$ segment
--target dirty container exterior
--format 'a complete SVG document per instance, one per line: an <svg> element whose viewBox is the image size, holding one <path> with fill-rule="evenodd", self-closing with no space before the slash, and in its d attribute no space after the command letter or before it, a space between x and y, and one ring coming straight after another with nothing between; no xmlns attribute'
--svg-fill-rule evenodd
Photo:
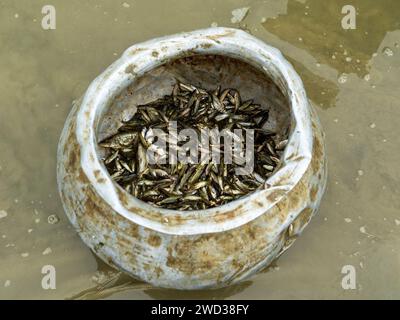
<svg viewBox="0 0 400 320"><path fill-rule="evenodd" d="M157 287L188 289L217 288L236 283L248 277L268 265L290 246L315 214L325 189L327 175L323 134L316 114L306 96L302 82L292 67L283 57L279 51L243 31L229 28L209 28L160 38L132 46L114 63L93 81L82 98L75 102L65 124L59 143L57 173L59 190L66 214L84 242L105 262ZM233 57L248 63L264 73L277 85L289 102L291 126L288 144L281 158L283 164L267 181L268 187L222 206L201 211L175 211L151 206L126 193L112 181L98 154L97 145L97 134L99 123L110 103L123 89L151 70L169 61L189 55L199 55L210 54Z"/></svg>

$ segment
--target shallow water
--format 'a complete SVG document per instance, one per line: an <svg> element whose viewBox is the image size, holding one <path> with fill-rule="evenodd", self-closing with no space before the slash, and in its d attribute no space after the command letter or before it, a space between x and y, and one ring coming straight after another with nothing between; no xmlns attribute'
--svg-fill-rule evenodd
<svg viewBox="0 0 400 320"><path fill-rule="evenodd" d="M264 299L273 298L356 298L400 298L400 179L398 138L400 134L399 118L400 46L400 2L393 0L376 1L370 0L351 1L358 11L356 30L344 30L341 26L341 9L348 1L289 0L275 1L205 1L185 0L155 1L129 0L125 2L97 1L52 1L56 9L57 29L44 31L41 26L43 1L8 1L0 2L0 111L0 257L0 298L46 298L50 299L81 298L135 299L186 298ZM56 187L56 149L60 132L73 100L81 96L90 82L126 48L135 43L158 36L207 27L212 25L240 27L281 50L303 79L309 97L315 104L326 134L329 164L328 187L318 214L291 248L273 266L238 285L224 289L209 291L183 292L153 288L119 273L98 260L82 242L64 215ZM57 286L55 290L43 290L41 268L49 263L56 268ZM356 290L342 289L342 268L347 264L356 268ZM242 23L231 23L231 10L247 6L251 9ZM55 214L60 219L57 224L48 223L48 216Z"/></svg>

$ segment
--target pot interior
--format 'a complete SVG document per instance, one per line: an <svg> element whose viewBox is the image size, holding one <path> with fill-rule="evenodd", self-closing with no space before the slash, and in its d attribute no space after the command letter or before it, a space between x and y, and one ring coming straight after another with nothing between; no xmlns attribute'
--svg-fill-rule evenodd
<svg viewBox="0 0 400 320"><path fill-rule="evenodd" d="M264 128L276 132L278 138L287 135L291 127L290 102L271 78L250 64L235 58L219 55L194 55L174 60L166 63L147 72L138 78L129 86L122 91L110 104L98 121L97 134L97 142L115 134L124 121L128 120L135 114L137 105L145 104L171 93L173 87L177 80L181 82L188 83L209 90L213 90L219 86L223 89L232 88L239 90L243 102L251 98L256 103L266 107L269 113L269 120ZM103 159L107 154L107 150L99 147L97 150L99 158Z"/></svg>

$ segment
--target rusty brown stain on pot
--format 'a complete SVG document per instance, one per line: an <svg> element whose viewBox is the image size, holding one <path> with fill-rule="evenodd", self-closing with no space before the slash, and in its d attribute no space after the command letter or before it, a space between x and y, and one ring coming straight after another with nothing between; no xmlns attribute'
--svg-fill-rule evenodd
<svg viewBox="0 0 400 320"><path fill-rule="evenodd" d="M162 220L160 215L156 213L153 213L153 211L149 212L144 210L139 207L133 206L131 206L127 208L131 213L144 217L151 218L155 220L160 222ZM119 190L118 190L118 192L123 192Z"/></svg>
<svg viewBox="0 0 400 320"><path fill-rule="evenodd" d="M121 190L117 187L116 189L118 196L118 197L122 204L126 207L129 205L129 197L128 199L129 195L126 192Z"/></svg>
<svg viewBox="0 0 400 320"><path fill-rule="evenodd" d="M154 269L154 272L156 275L158 279L164 272L163 269L158 266Z"/></svg>
<svg viewBox="0 0 400 320"><path fill-rule="evenodd" d="M231 263L234 268L237 269L241 269L243 266L244 265L237 260L238 259L233 259Z"/></svg>
<svg viewBox="0 0 400 320"><path fill-rule="evenodd" d="M117 266L114 262L112 258L111 257L107 257L106 259L107 263L111 266Z"/></svg>
<svg viewBox="0 0 400 320"><path fill-rule="evenodd" d="M144 270L148 271L150 269L151 265L148 263L143 263L142 265Z"/></svg>
<svg viewBox="0 0 400 320"><path fill-rule="evenodd" d="M200 46L204 49L208 49L213 46L211 45L213 44L207 43L202 43Z"/></svg>
<svg viewBox="0 0 400 320"><path fill-rule="evenodd" d="M222 261L232 259L234 264L242 269L247 263L249 259L259 259L259 255L264 253L263 249L268 244L261 229L255 223L253 223L243 226L241 230L237 229L229 232L202 235L195 239L188 238L177 241L168 247L167 265L184 273L193 275L202 274L207 271L213 276L212 269L216 267L215 261ZM186 253L188 252L193 252L189 257ZM243 252L244 248L250 254Z"/></svg>
<svg viewBox="0 0 400 320"><path fill-rule="evenodd" d="M318 193L318 185L313 185L310 191L310 197L311 201L315 201Z"/></svg>
<svg viewBox="0 0 400 320"><path fill-rule="evenodd" d="M67 152L70 145L74 143L75 139L75 135L74 135L76 128L76 122L72 122L72 123L69 129L68 130L68 134L66 139L67 143L65 143L63 148L64 154L68 154ZM75 117L76 113L76 108L74 108L72 112L71 110L71 116L74 117Z"/></svg>
<svg viewBox="0 0 400 320"><path fill-rule="evenodd" d="M78 173L78 177L79 181L83 182L84 183L89 183L87 179L87 177L82 168L79 168Z"/></svg>
<svg viewBox="0 0 400 320"><path fill-rule="evenodd" d="M286 215L287 214L282 214L282 213L277 206L272 206L269 210L265 212L267 214L263 214L253 221L252 223L256 224L260 224L264 226L264 233L273 231L275 223L274 220L277 219L280 221L283 221Z"/></svg>
<svg viewBox="0 0 400 320"><path fill-rule="evenodd" d="M223 33L214 35L211 35L205 36L209 39L214 41L218 43L220 43L219 39L225 37L233 35L235 32L232 30L228 30L230 31L227 31Z"/></svg>
<svg viewBox="0 0 400 320"><path fill-rule="evenodd" d="M316 130L318 129L318 125L317 125L316 121L311 121L312 125L312 127L315 131ZM313 113L315 112L310 112Z"/></svg>
<svg viewBox="0 0 400 320"><path fill-rule="evenodd" d="M80 166L80 152L79 148L76 147L75 143L75 139L76 139L74 131L72 130L73 128L72 127L68 134L66 146L66 150L64 150L65 154L68 154L68 159L67 164L65 168L68 173L73 173L77 172L77 171Z"/></svg>
<svg viewBox="0 0 400 320"><path fill-rule="evenodd" d="M147 48L142 47L138 47L136 48L135 48L129 52L129 55L134 55L139 52L147 50Z"/></svg>
<svg viewBox="0 0 400 320"><path fill-rule="evenodd" d="M308 186L304 184L304 183L301 179L298 184L293 188L289 195L290 199L289 206L289 210L294 209L296 209L301 203L307 199L308 193Z"/></svg>
<svg viewBox="0 0 400 320"><path fill-rule="evenodd" d="M247 230L246 231L249 236L252 239L250 240L255 240L258 233L257 231L258 227L256 226L253 227L251 224L247 224L249 225L246 225Z"/></svg>
<svg viewBox="0 0 400 320"><path fill-rule="evenodd" d="M70 144L70 149L68 154L68 158L66 170L68 173L73 174L81 181L86 181L86 176L83 171L80 163L81 159L80 150L75 144Z"/></svg>
<svg viewBox="0 0 400 320"><path fill-rule="evenodd" d="M257 206L261 208L265 205L261 202L256 200L253 202L256 206Z"/></svg>
<svg viewBox="0 0 400 320"><path fill-rule="evenodd" d="M243 245L249 251L245 259L235 258L232 262L232 266L235 271L231 274L229 282L233 281L235 278L239 277L249 271L251 268L250 266L260 261L264 260L266 252L265 248L269 245L264 236L264 234L261 230L258 225L251 223L255 227L246 229L246 234L250 236L250 237L254 236L252 240L245 238L242 239Z"/></svg>
<svg viewBox="0 0 400 320"><path fill-rule="evenodd" d="M148 244L154 247L158 247L160 246L162 241L161 242L161 238L157 235L150 235L147 240Z"/></svg>
<svg viewBox="0 0 400 320"><path fill-rule="evenodd" d="M127 250L126 253L127 257L129 257L129 259L135 259L136 261L135 248L137 246L137 242L136 240L132 241L132 238L131 238L127 235L123 233L115 233L116 238L118 246L119 246Z"/></svg>
<svg viewBox="0 0 400 320"><path fill-rule="evenodd" d="M294 229L295 234L297 232L311 220L313 212L312 208L308 207L304 209L299 213L299 214L292 224Z"/></svg>
<svg viewBox="0 0 400 320"><path fill-rule="evenodd" d="M188 238L180 240L168 248L167 266L178 270L183 273L195 275L198 274L202 274L212 267L212 257L207 252L210 248L215 248L215 246L210 246L209 242L211 241L216 242L208 235L203 235L195 240ZM186 253L196 252L196 254L188 254Z"/></svg>
<svg viewBox="0 0 400 320"><path fill-rule="evenodd" d="M224 222L224 221L233 219L235 217L240 215L244 213L245 209L244 211L243 205L239 205L236 209L222 213L216 214L213 218L214 221L218 223Z"/></svg>
<svg viewBox="0 0 400 320"><path fill-rule="evenodd" d="M306 157L298 155L296 153L292 153L292 154L288 156L287 160L289 160L297 162L303 161L302 160Z"/></svg>
<svg viewBox="0 0 400 320"><path fill-rule="evenodd" d="M66 167L66 171L71 173L75 172L76 168L79 167L78 160L78 158L80 158L77 154L77 152L73 149L71 149L69 153L68 160Z"/></svg>
<svg viewBox="0 0 400 320"><path fill-rule="evenodd" d="M140 238L139 230L139 226L136 224L131 224L128 230L127 231L128 234L132 237L138 239Z"/></svg>
<svg viewBox="0 0 400 320"><path fill-rule="evenodd" d="M280 217L282 221L286 216L288 211L289 205L289 199L290 198L286 197L282 199L277 203L276 202L276 206L278 210L278 217Z"/></svg>
<svg viewBox="0 0 400 320"><path fill-rule="evenodd" d="M182 216L182 215L179 214L172 216L170 220L172 221L172 225L181 225L184 221L185 220Z"/></svg>
<svg viewBox="0 0 400 320"><path fill-rule="evenodd" d="M100 170L95 170L94 173L94 175L96 179L99 178L100 174L101 174Z"/></svg>
<svg viewBox="0 0 400 320"><path fill-rule="evenodd" d="M166 265L170 268L175 269L175 268L182 272L189 274L190 274L190 270L187 270L187 269L181 261L176 257L172 255L169 255L167 258Z"/></svg>
<svg viewBox="0 0 400 320"><path fill-rule="evenodd" d="M97 215L102 215L103 213L100 207L92 200L88 197L85 202L84 207L85 216L86 215L96 218Z"/></svg>
<svg viewBox="0 0 400 320"><path fill-rule="evenodd" d="M132 74L132 75L136 75L136 72L133 70L135 70L137 66L135 64L131 64L125 68L125 73Z"/></svg>
<svg viewBox="0 0 400 320"><path fill-rule="evenodd" d="M94 171L94 175L95 177L97 182L101 184L101 183L105 183L106 180L105 179L100 177L101 173L100 170L96 170Z"/></svg>
<svg viewBox="0 0 400 320"><path fill-rule="evenodd" d="M315 134L313 141L313 156L311 162L311 167L313 171L314 175L315 174L319 171L321 164L321 163L323 160L323 146L318 136L316 135Z"/></svg>
<svg viewBox="0 0 400 320"><path fill-rule="evenodd" d="M99 197L95 191L91 188L88 181L84 183L85 187L82 188L82 192L87 196L86 200L82 209L83 210L82 214L84 218L93 219L99 226L99 230L105 230L111 227L112 228L116 227L117 224L116 221L121 218L112 214L111 208L105 203L101 202ZM103 234L103 232L100 233Z"/></svg>
<svg viewBox="0 0 400 320"><path fill-rule="evenodd" d="M281 174L279 178L275 180L275 186L279 186L286 185L288 180L290 181L291 176L290 172L285 172L287 173Z"/></svg>

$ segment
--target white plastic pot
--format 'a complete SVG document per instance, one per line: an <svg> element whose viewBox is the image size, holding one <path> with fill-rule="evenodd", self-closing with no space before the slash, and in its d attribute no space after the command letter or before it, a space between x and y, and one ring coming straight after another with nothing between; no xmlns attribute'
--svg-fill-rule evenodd
<svg viewBox="0 0 400 320"><path fill-rule="evenodd" d="M142 280L159 287L186 289L214 288L236 283L265 267L289 247L314 215L323 194L326 182L326 168L323 135L315 113L309 103L300 78L278 50L240 30L224 28L211 28L151 40L131 47L115 62L93 81L82 99L75 103L66 123L59 142L57 172L59 189L66 214L85 243L104 261ZM269 188L256 192L220 207L199 211L178 211L156 208L129 195L112 181L100 158L97 141L118 127L122 111L130 112L133 102L145 102L169 92L174 79L180 77L207 86L223 83L223 87L233 86L261 103L265 102L271 105L270 115L276 128L288 121L291 126L288 144L281 159L284 165L268 180Z"/></svg>

